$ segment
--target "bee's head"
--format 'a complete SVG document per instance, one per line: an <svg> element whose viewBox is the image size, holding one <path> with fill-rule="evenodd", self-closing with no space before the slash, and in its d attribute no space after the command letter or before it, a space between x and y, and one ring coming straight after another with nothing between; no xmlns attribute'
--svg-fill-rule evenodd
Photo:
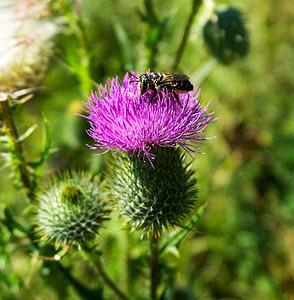
<svg viewBox="0 0 294 300"><path fill-rule="evenodd" d="M139 88L139 92L140 94L144 94L147 90L148 89L148 85L149 79L147 74L145 73L141 75L138 77L134 75L135 74L129 72L129 75L134 77L135 78L137 79L129 81L132 82L136 82L138 84Z"/></svg>
<svg viewBox="0 0 294 300"><path fill-rule="evenodd" d="M139 86L139 93L142 94L146 93L147 92L150 80L147 74L145 73L141 75L138 80Z"/></svg>
<svg viewBox="0 0 294 300"><path fill-rule="evenodd" d="M145 73L141 75L138 77L133 74L129 72L129 75L134 77L137 80L132 80L129 82L136 82L138 84L139 88L139 93L142 94L146 93L149 89L152 89L153 85L152 79L151 79L149 75Z"/></svg>

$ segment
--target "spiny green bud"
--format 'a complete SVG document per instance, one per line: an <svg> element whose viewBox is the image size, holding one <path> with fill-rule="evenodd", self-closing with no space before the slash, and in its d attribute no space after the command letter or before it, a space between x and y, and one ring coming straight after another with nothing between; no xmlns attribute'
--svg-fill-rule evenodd
<svg viewBox="0 0 294 300"><path fill-rule="evenodd" d="M83 173L73 173L71 177L69 174L55 178L51 184L44 188L38 195L39 201L36 222L41 239L50 242L54 242L57 247L67 245L80 247L83 243L94 239L103 222L108 219L109 209L106 208L106 203L103 199L103 194L99 182L95 182L90 176Z"/></svg>
<svg viewBox="0 0 294 300"><path fill-rule="evenodd" d="M220 12L215 12L211 17L204 27L203 32L204 40L209 51L217 60L223 64L227 65L242 57L247 56L249 48L249 44L248 31L247 31L242 13L238 9L234 8L228 8L227 10Z"/></svg>
<svg viewBox="0 0 294 300"><path fill-rule="evenodd" d="M141 229L148 232L153 231L158 235L166 227L180 225L182 220L191 212L196 202L196 197L197 191L195 186L196 180L193 176L195 174L184 161L184 156L179 148L165 148L157 146L154 150L156 157L153 163L155 167L148 161L144 161L142 155L129 157L128 154L118 154L115 159L114 172L112 182L113 195L117 200L122 214L133 229Z"/></svg>

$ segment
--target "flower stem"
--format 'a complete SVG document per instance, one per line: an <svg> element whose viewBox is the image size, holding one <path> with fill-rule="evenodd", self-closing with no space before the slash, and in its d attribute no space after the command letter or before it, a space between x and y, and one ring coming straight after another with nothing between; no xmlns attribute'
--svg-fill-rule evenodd
<svg viewBox="0 0 294 300"><path fill-rule="evenodd" d="M10 97L6 94L2 93L0 100L0 107L2 115L4 122L4 129L9 139L9 145L10 151L12 158L12 162L15 167L15 172L16 170L17 177L22 184L25 190L25 192L29 199L33 201L33 192L31 188L31 181L24 156L22 147L14 120L10 105L9 106Z"/></svg>
<svg viewBox="0 0 294 300"><path fill-rule="evenodd" d="M178 66L184 51L187 41L193 21L195 17L199 10L202 0L192 0L192 9L186 25L182 39L178 49L176 53L175 59L171 70L173 71L171 72L175 72Z"/></svg>
<svg viewBox="0 0 294 300"><path fill-rule="evenodd" d="M156 300L157 299L156 295L158 279L158 259L159 251L158 234L154 231L152 231L152 234L150 238L151 254L151 291L150 289L151 294L151 298L152 300Z"/></svg>
<svg viewBox="0 0 294 300"><path fill-rule="evenodd" d="M88 92L92 87L91 77L90 72L90 56L88 48L88 44L87 40L84 26L82 20L81 11L79 1L75 0L74 3L72 16L73 20L72 25L72 29L73 29L80 46L80 56L78 57L80 65L79 66L79 71L77 74L79 77L81 88L84 93Z"/></svg>
<svg viewBox="0 0 294 300"><path fill-rule="evenodd" d="M108 276L103 267L99 254L95 253L96 252L85 250L84 248L83 252L84 256L94 265L97 271L104 282L104 283L108 285L108 286L116 295L120 297L120 299L126 300L130 300L130 298L122 292L113 280Z"/></svg>
<svg viewBox="0 0 294 300"><path fill-rule="evenodd" d="M145 20L147 24L146 28L145 37L145 51L146 65L146 69L151 69L152 71L156 65L156 58L158 50L158 44L162 35L162 26L155 12L154 7L152 0L144 0L145 14Z"/></svg>
<svg viewBox="0 0 294 300"><path fill-rule="evenodd" d="M208 76L212 71L215 66L217 61L213 58L211 58L201 65L197 71L192 74L191 75L191 79L196 83L196 87L197 85L199 86Z"/></svg>

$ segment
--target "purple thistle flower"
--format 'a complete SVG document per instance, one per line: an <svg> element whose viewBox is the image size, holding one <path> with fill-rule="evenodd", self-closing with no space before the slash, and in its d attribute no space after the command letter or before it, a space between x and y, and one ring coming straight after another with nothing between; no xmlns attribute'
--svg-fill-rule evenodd
<svg viewBox="0 0 294 300"><path fill-rule="evenodd" d="M88 135L94 139L96 143L92 146L88 145L92 150L103 149L105 153L111 150L115 153L120 151L133 154L137 153L138 157L142 151L151 163L155 156L152 152L152 148L156 146L165 147L183 147L191 156L191 153L200 153L197 145L210 138L205 137L204 133L207 125L211 122L213 113L206 113L208 105L202 108L199 99L200 89L186 93L178 94L182 107L180 107L173 95L169 92L167 97L163 92L159 92L157 96L149 104L153 91L140 95L138 91L138 87L136 83L131 81L127 72L122 83L118 76L114 79L108 80L105 86L101 85L98 93L92 91L91 97L88 97L88 103L84 102L86 109L82 109L89 115L84 117L89 121L90 127L87 131Z"/></svg>

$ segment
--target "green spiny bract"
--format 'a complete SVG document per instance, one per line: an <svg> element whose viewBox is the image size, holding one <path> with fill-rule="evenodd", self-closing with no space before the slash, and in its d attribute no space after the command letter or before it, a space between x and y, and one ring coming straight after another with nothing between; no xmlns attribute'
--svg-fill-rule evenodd
<svg viewBox="0 0 294 300"><path fill-rule="evenodd" d="M209 51L217 60L223 64L227 65L233 62L238 59L243 57L247 55L249 48L249 41L248 34L247 30L245 26L245 22L242 13L237 9L233 8L229 8L226 10L221 12L217 12L212 15L210 19L206 24L203 29L203 35L205 43Z"/></svg>
<svg viewBox="0 0 294 300"><path fill-rule="evenodd" d="M37 211L37 217L36 222L41 239L50 242L54 242L57 247L67 245L78 247L82 246L86 242L94 239L103 222L108 219L109 209L106 208L106 202L104 202L99 181L96 182L83 173L79 174L75 173L71 176L67 175L62 178L55 178L51 184L45 188L39 194L39 205Z"/></svg>
<svg viewBox="0 0 294 300"><path fill-rule="evenodd" d="M153 161L155 169L148 161L143 160L142 155L129 157L128 154L120 154L116 156L113 171L114 172L111 186L113 195L117 200L121 213L133 229L141 229L148 232L153 231L158 234L166 227L180 225L181 221L189 214L196 204L196 197L197 191L195 185L197 180L193 177L194 172L188 169L188 165L184 161L184 156L179 148L165 148L157 147L153 150L157 158Z"/></svg>

